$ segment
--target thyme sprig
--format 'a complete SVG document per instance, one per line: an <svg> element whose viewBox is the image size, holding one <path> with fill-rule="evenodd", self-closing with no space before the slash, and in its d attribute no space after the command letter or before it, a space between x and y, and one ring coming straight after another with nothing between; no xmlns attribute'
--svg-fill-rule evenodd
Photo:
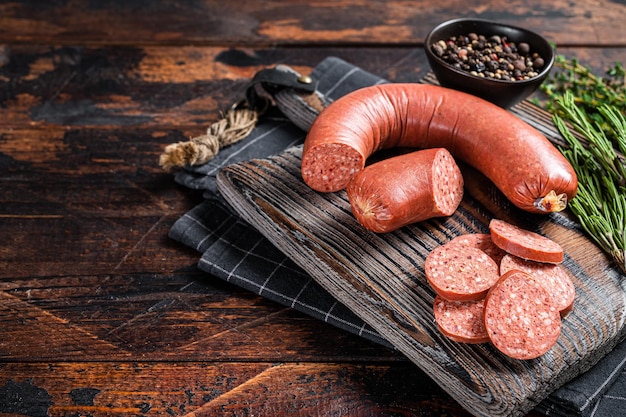
<svg viewBox="0 0 626 417"><path fill-rule="evenodd" d="M568 91L572 93L575 101L592 119L596 119L597 108L603 104L613 106L623 110L626 106L626 85L625 80L626 72L622 63L617 62L607 70L605 76L595 75L590 68L583 65L575 58L569 59L562 55L557 55L555 59L555 66L551 77L541 87L551 100L546 103L546 109L553 113L559 113L559 108L555 105L554 98L562 95Z"/></svg>
<svg viewBox="0 0 626 417"><path fill-rule="evenodd" d="M549 98L545 107L553 114L554 124L565 140L568 146L561 147L561 151L574 167L579 180L579 190L577 195L570 203L570 209L585 230L600 247L609 254L622 271L626 274L626 165L624 157L626 153L626 86L624 82L624 68L618 63L607 72L608 78L598 77L574 59L569 61L560 56L556 63L566 71L557 74L541 88Z"/></svg>

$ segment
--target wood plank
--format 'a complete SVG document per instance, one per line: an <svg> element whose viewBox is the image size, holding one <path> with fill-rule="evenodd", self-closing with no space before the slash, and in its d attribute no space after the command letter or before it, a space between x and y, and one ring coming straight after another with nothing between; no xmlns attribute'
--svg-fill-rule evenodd
<svg viewBox="0 0 626 417"><path fill-rule="evenodd" d="M74 415L91 415L124 416L132 415L161 416L165 415L195 417L225 415L288 415L294 417L316 415L363 417L375 415L419 415L425 417L469 417L468 413L455 403L423 373L415 367L399 363L350 364L305 362L295 363L258 362L254 363L216 363L212 361L161 363L139 361L132 363L107 362L37 363L0 363L0 401L0 416L47 415L51 417ZM16 398L23 398L22 403L16 404Z"/></svg>
<svg viewBox="0 0 626 417"><path fill-rule="evenodd" d="M275 365L268 363L226 363L186 362L164 364L147 362L133 363L106 362L100 363L78 361L70 363L0 363L0 415L5 416L27 415L36 416L98 415L119 416L137 415L158 416L181 416L193 411L213 398L223 395Z"/></svg>
<svg viewBox="0 0 626 417"><path fill-rule="evenodd" d="M130 272L169 271L197 262L198 254L166 238L170 227L180 215L195 205L199 196L176 187L169 175L155 172L159 167L148 170L139 168L125 174L114 169L102 174L93 166L89 167L90 173L73 172L67 161L63 173L39 171L30 164L10 163L11 169L3 175L0 187L5 190L0 215L0 234L11 237L0 242L0 265L4 278L34 276L98 274ZM157 165L153 160L144 165ZM100 162L101 167L112 164Z"/></svg>
<svg viewBox="0 0 626 417"><path fill-rule="evenodd" d="M366 70L399 81L417 81L427 68L425 54L414 54L413 48L370 48L366 49L316 48L301 50L271 48L251 50L243 47L169 47L123 48L107 47L99 48L20 46L8 46L4 49L6 64L0 67L0 104L6 105L6 111L0 113L0 123L19 131L3 133L7 141L24 134L20 129L37 127L62 126L62 130L51 133L40 132L46 137L67 135L63 130L69 127L89 127L101 130L114 129L118 131L140 127L149 130L144 133L148 139L172 135L185 136L202 134L210 124L234 103L242 99L249 80L262 68L284 64L306 75L328 55L340 55L346 60L360 62ZM37 143L35 137L30 144Z"/></svg>
<svg viewBox="0 0 626 417"><path fill-rule="evenodd" d="M268 45L353 45L357 44L420 45L429 29L445 19L467 16L489 19L520 25L542 32L557 44L570 45L624 45L626 29L622 23L626 15L626 6L620 2L602 0L573 7L570 2L564 0L542 1L538 0L526 1L517 0L492 2L488 5L478 2L450 0L433 3L429 0L364 2L360 0L345 0L329 3L311 3L303 0L284 2L205 1L201 2L165 1L152 1L148 7L131 2L116 3L116 7L110 9L86 0L75 0L70 2L40 3L11 1L0 3L0 43L95 44L121 44L125 45L168 44L184 45L195 44L255 46Z"/></svg>
<svg viewBox="0 0 626 417"><path fill-rule="evenodd" d="M119 357L126 356L124 350L98 338L92 334L39 308L34 307L4 292L0 292L0 313L3 336L0 340L0 357L6 358L16 355L21 355L27 352L36 353L33 357L44 359L62 355L68 358L91 356L96 357L105 357L112 355Z"/></svg>
<svg viewBox="0 0 626 417"><path fill-rule="evenodd" d="M307 73L328 53L346 57L364 66L368 70L395 81L416 80L424 71L423 55L409 49L290 50L258 51L251 54L261 58L246 65L237 51L220 48L183 48L171 58L168 53L178 48L154 48L131 50L112 48L92 49L20 47L11 59L14 63L0 67L0 91L6 91L1 101L8 107L0 116L4 129L0 134L0 151L3 174L0 178L0 233L14 238L0 242L0 265L5 277L14 277L123 272L171 271L196 263L199 254L168 239L167 234L175 220L202 200L200 195L176 185L171 175L164 173L156 163L165 145L201 134L209 123L217 119L220 110L229 106L255 71L271 62L284 62ZM623 50L576 50L578 56L597 65L609 65ZM183 61L181 75L171 70L162 75L159 68L170 68ZM44 102L50 103L44 119L39 109ZM85 103L85 90L90 92L89 103ZM98 117L87 117L97 113L95 109L103 109ZM32 231L37 231L37 239L33 239ZM209 68L205 75L200 68ZM81 109L73 113L67 109Z"/></svg>
<svg viewBox="0 0 626 417"><path fill-rule="evenodd" d="M29 361L33 358L50 361L125 360L151 360L155 361L188 360L204 361L210 351L210 361L276 361L331 360L354 361L377 360L406 362L405 358L397 352L370 342L288 308L279 305L196 270L174 274L131 274L81 275L15 278L0 281L0 317L2 321L0 343L0 357L7 361Z"/></svg>
<svg viewBox="0 0 626 417"><path fill-rule="evenodd" d="M10 155L20 151L30 154L30 158L52 156L63 150L75 152L82 136L72 128L90 128L103 132L114 131L110 137L112 144L107 148L110 152L125 153L125 133L137 140L142 136L141 151L152 141L171 142L203 134L208 126L233 104L242 98L248 82L260 69L281 64L287 65L304 74L310 73L312 68L328 56L337 56L370 72L394 82L418 82L429 72L424 51L412 47L320 48L293 49L289 48L258 49L190 46L174 47L93 48L24 46L18 45L4 47L4 65L0 65L0 104L6 108L0 115L0 123L7 128L0 134L0 152ZM578 58L598 74L603 74L614 62L623 60L625 48L558 48L559 53Z"/></svg>
<svg viewBox="0 0 626 417"><path fill-rule="evenodd" d="M457 405L440 400L441 396L445 396L423 373L407 367L374 364L365 366L354 366L342 364L322 364L301 363L297 364L281 364L268 370L228 393L209 402L187 417L213 416L225 413L236 415L246 412L252 415L287 415L295 417L317 415L342 416L352 416L387 415L399 413L417 413L426 417L446 415L453 417L470 416Z"/></svg>

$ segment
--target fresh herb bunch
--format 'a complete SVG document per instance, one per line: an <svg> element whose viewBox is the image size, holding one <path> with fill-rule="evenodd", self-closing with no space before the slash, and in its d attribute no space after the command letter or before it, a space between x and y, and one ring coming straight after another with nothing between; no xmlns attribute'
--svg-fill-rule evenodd
<svg viewBox="0 0 626 417"><path fill-rule="evenodd" d="M549 99L546 104L546 110L559 115L560 111L554 100L569 91L573 94L575 103L581 107L592 119L596 119L597 110L599 106L603 104L616 107L622 110L626 109L626 85L625 80L626 72L622 63L617 62L607 70L605 77L595 75L590 68L583 65L575 58L569 59L562 55L556 55L554 69L551 76L541 87L542 91L546 93Z"/></svg>
<svg viewBox="0 0 626 417"><path fill-rule="evenodd" d="M625 274L626 272L626 163L624 157L626 153L626 85L624 81L624 68L619 62L607 71L606 77L597 76L575 59L568 60L558 55L554 74L541 88L548 98L545 108L552 113L554 124L569 145L560 149L575 169L579 180L578 195L570 203L570 208L583 227L603 250L609 254Z"/></svg>

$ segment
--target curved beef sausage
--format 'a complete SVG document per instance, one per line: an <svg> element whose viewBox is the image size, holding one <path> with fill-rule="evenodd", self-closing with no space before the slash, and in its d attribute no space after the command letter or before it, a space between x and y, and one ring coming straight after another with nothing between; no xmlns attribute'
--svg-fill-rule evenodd
<svg viewBox="0 0 626 417"><path fill-rule="evenodd" d="M455 157L479 170L491 180L513 204L527 211L544 213L562 210L577 192L577 179L573 168L544 135L504 109L471 95L442 87L422 84L384 84L357 90L335 101L322 111L313 124L304 142L301 172L304 182L316 191L331 192L344 189L355 174L364 168L366 159L376 151L384 148L399 147L431 148L444 147Z"/></svg>

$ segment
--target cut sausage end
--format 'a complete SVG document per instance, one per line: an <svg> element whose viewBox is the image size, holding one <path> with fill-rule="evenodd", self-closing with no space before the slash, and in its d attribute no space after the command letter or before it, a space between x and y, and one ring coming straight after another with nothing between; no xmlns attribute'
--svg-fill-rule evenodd
<svg viewBox="0 0 626 417"><path fill-rule="evenodd" d="M491 341L496 348L506 355L516 359L524 360L537 358L550 350L558 340L561 330L561 316L552 296L536 278L524 272L516 270L511 270L503 275L490 290L485 298L484 313L485 327Z"/></svg>
<svg viewBox="0 0 626 417"><path fill-rule="evenodd" d="M439 216L450 216L456 211L463 197L464 183L462 174L452 155L446 149L440 148L436 154L435 159L431 167L432 191L435 209L433 211Z"/></svg>
<svg viewBox="0 0 626 417"><path fill-rule="evenodd" d="M365 162L364 157L352 147L341 143L328 143L326 144L321 144L309 150L303 154L301 172L303 180L307 185L316 191L321 192L336 192L344 189L355 174L363 169Z"/></svg>

